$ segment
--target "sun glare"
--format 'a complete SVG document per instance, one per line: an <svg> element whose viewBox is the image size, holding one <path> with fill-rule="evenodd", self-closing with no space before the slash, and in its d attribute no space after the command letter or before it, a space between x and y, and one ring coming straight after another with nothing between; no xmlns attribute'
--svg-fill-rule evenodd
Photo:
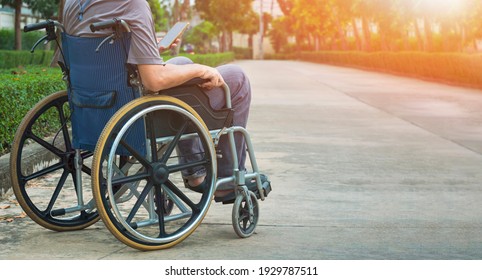
<svg viewBox="0 0 482 280"><path fill-rule="evenodd" d="M466 0L420 0L421 3L425 2L426 5L427 3L429 7L435 10L441 11L446 13L457 12L461 9L464 4L465 4Z"/></svg>

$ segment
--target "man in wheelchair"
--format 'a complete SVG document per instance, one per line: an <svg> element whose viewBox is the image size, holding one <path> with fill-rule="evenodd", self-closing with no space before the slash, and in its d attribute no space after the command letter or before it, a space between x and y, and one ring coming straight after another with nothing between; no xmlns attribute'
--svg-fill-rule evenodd
<svg viewBox="0 0 482 280"><path fill-rule="evenodd" d="M225 65L215 68L193 63L189 58L179 57L166 61L161 58L155 33L152 15L149 5L146 0L110 0L67 0L64 9L63 22L66 33L72 36L84 37L105 36L109 30L103 30L93 33L89 27L92 23L110 20L116 17L127 22L131 30L130 48L128 52L127 63L136 65L144 88L152 92L158 92L162 90L178 86L197 77L204 81L198 85L206 91L211 106L214 110L223 108L226 104L224 92L220 86L226 84L230 89L233 114L233 125L245 128L247 123L251 98L251 90L249 80L241 68L235 65ZM218 177L227 177L233 174L231 153L227 137L220 137L218 147L222 155L218 160ZM183 171L186 187L201 193L205 187L205 172L201 167L197 170ZM235 200L234 187L228 184L217 188L215 195L216 201L229 202ZM245 169L246 153L244 136L236 134L235 139L239 168L241 170ZM195 155L201 147L195 141L187 140L180 144L180 150ZM247 182L248 188L256 189L256 185L252 182Z"/></svg>

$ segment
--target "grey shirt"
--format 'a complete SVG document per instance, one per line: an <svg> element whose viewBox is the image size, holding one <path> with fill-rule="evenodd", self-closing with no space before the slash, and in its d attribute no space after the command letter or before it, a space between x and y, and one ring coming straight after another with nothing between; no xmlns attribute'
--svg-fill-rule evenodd
<svg viewBox="0 0 482 280"><path fill-rule="evenodd" d="M93 33L90 29L90 24L101 21L111 20L115 18L124 20L128 23L131 29L132 37L127 63L134 64L164 64L163 60L160 56L157 46L157 42L151 10L146 0L90 0L67 0L64 7L63 23L66 33L73 36L88 37L105 36L110 30L104 30ZM80 10L83 5L83 13L82 20L78 19Z"/></svg>

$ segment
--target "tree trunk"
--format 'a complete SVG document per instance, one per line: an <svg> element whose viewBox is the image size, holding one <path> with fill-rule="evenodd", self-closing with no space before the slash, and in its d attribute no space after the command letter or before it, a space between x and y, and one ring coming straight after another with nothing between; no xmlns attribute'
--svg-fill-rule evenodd
<svg viewBox="0 0 482 280"><path fill-rule="evenodd" d="M15 0L14 6L15 8L15 21L14 25L15 33L15 50L21 50L22 48L21 25L21 16L22 0Z"/></svg>
<svg viewBox="0 0 482 280"><path fill-rule="evenodd" d="M365 17L362 17L362 21L363 39L363 50L366 51L370 51L371 49L371 36L369 28L369 23Z"/></svg>
<svg viewBox="0 0 482 280"><path fill-rule="evenodd" d="M59 1L58 10L58 21L62 23L63 21L63 13L65 2L65 0L61 0Z"/></svg>
<svg viewBox="0 0 482 280"><path fill-rule="evenodd" d="M234 32L230 31L228 33L228 47L227 51L232 51L233 49L233 33Z"/></svg>
<svg viewBox="0 0 482 280"><path fill-rule="evenodd" d="M425 43L425 51L432 51L432 32L430 23L426 16L425 18L424 16L424 28L426 40Z"/></svg>
<svg viewBox="0 0 482 280"><path fill-rule="evenodd" d="M352 24L355 38L356 42L357 49L358 51L362 50L362 44L358 28L357 23L355 18L352 19Z"/></svg>
<svg viewBox="0 0 482 280"><path fill-rule="evenodd" d="M181 7L180 18L181 21L185 21L188 20L190 7L190 1L188 0L184 0Z"/></svg>
<svg viewBox="0 0 482 280"><path fill-rule="evenodd" d="M418 22L417 18L416 20L415 18L414 24L415 30L418 46L418 50L420 51L424 51L424 40L422 36Z"/></svg>
<svg viewBox="0 0 482 280"><path fill-rule="evenodd" d="M347 44L346 40L345 31L338 17L336 17L336 23L338 31L338 36L340 41L341 47L342 50L345 51L347 50Z"/></svg>
<svg viewBox="0 0 482 280"><path fill-rule="evenodd" d="M220 52L224 52L228 51L229 45L229 31L227 29L223 29L221 37L220 48Z"/></svg>

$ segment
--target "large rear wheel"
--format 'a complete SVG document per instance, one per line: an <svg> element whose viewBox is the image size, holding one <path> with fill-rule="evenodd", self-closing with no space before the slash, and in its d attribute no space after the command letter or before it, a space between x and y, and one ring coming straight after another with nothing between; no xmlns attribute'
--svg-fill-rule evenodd
<svg viewBox="0 0 482 280"><path fill-rule="evenodd" d="M127 245L140 250L152 250L168 248L177 244L189 236L200 224L206 214L211 202L215 187L216 170L215 151L210 133L201 118L190 106L175 98L164 96L148 96L132 101L119 110L106 125L98 141L94 155L92 169L92 178L93 190L99 213L107 227L115 237ZM184 177L194 171L205 172L205 191L197 194L184 186ZM184 148L194 143L199 148L196 152ZM135 137L141 137L144 145L136 144ZM120 157L128 157L127 161L121 164Z"/></svg>
<svg viewBox="0 0 482 280"><path fill-rule="evenodd" d="M26 115L19 126L15 135L10 159L12 187L19 203L28 216L37 223L46 228L57 231L65 231L82 229L91 225L98 221L99 217L95 209L95 204L90 187L85 189L79 184L78 175L75 170L76 160L76 151L72 148L70 128L70 110L68 104L67 91L60 91L45 98L35 105ZM81 167L81 180L90 183L90 176L91 170L87 163L92 155L90 151L79 151L77 161Z"/></svg>

